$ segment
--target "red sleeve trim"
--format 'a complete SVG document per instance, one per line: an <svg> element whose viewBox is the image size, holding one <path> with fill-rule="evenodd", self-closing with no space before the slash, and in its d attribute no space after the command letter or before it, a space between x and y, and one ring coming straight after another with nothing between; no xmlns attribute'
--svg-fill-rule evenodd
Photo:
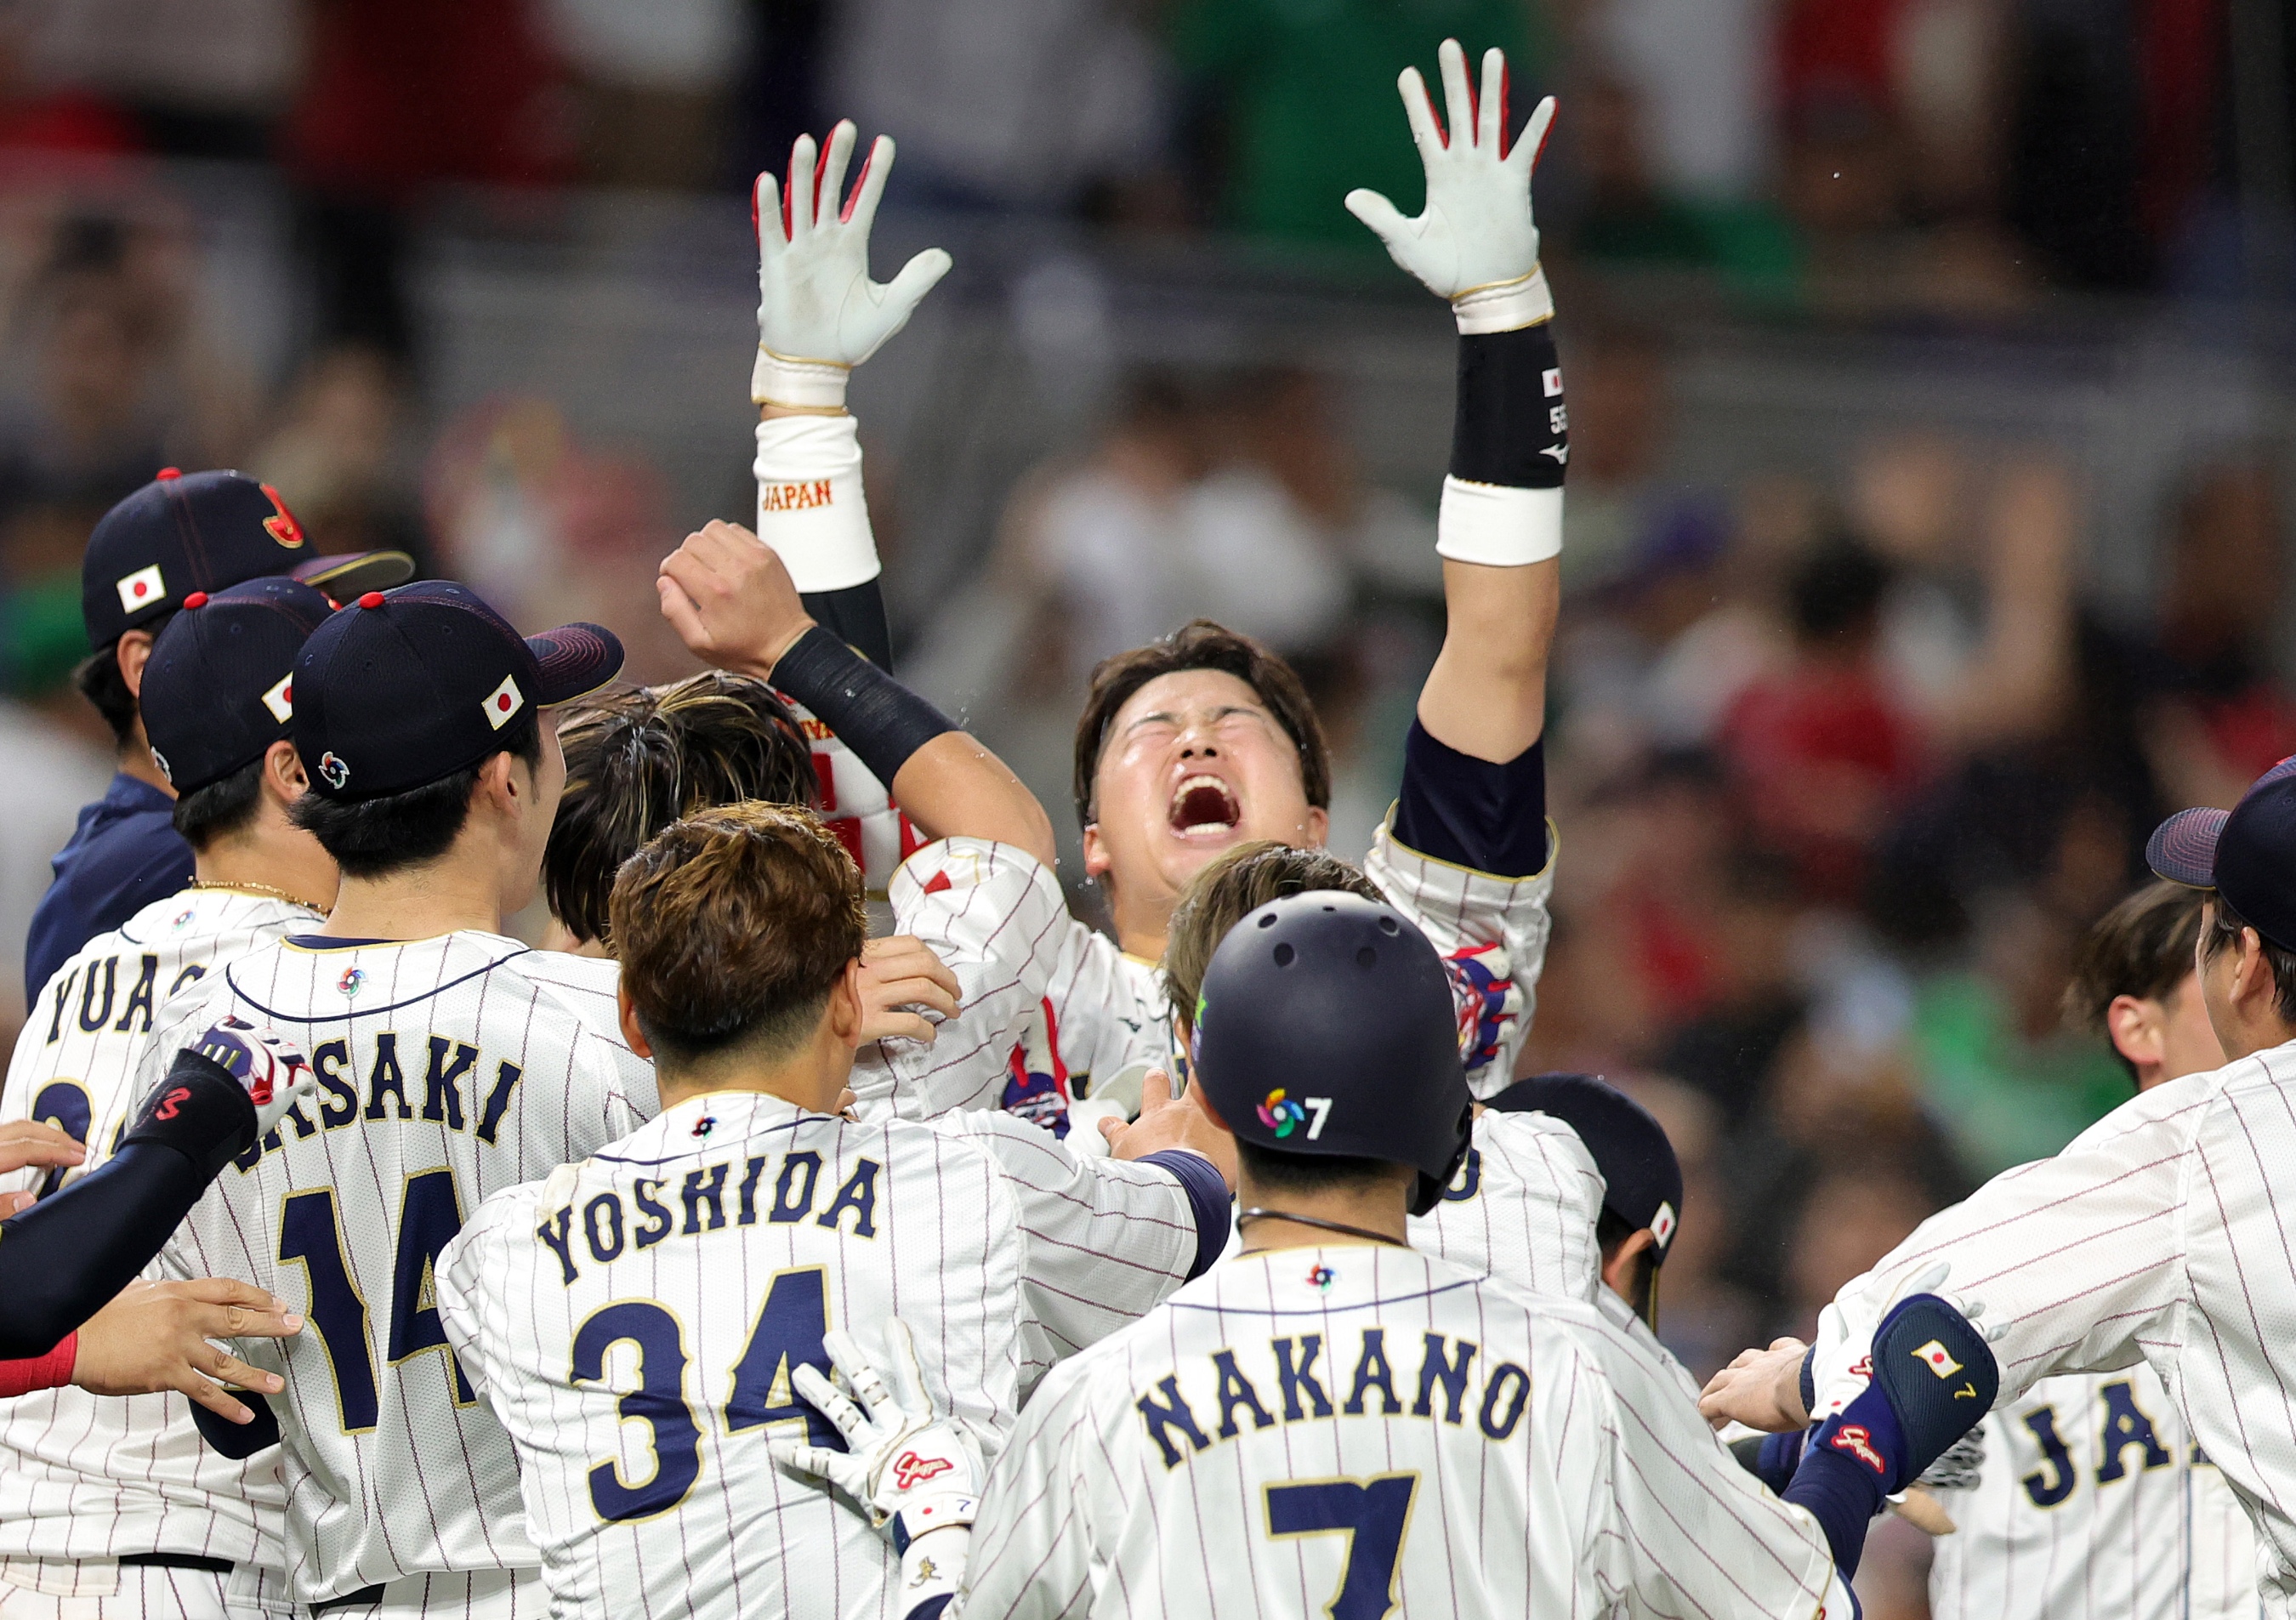
<svg viewBox="0 0 2296 1620"><path fill-rule="evenodd" d="M0 1397L12 1397L61 1387L70 1382L77 1358L77 1335L75 1331L44 1356L0 1361Z"/></svg>

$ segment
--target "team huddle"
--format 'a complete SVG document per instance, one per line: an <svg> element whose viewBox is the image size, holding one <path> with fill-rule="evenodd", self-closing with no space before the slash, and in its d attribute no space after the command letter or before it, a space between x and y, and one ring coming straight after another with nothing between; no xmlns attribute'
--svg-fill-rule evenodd
<svg viewBox="0 0 2296 1620"><path fill-rule="evenodd" d="M63 853L28 951L29 1014L0 1095L1 1297L0 1620L158 1616L931 1616L1846 1615L1868 1526L1890 1507L1940 1536L1931 1601L1947 1614L2214 1620L2296 1600L2296 1272L2275 1194L2295 1140L2296 763L2154 834L2154 884L2098 926L2081 981L2140 1092L2055 1158L2012 1170L1930 1221L1825 1310L1816 1340L1751 1348L1702 1391L1654 1336L1684 1179L1659 1122L1595 1076L1516 1076L1546 950L1555 861L1542 749L1569 423L1530 190L1553 102L1510 131L1504 60L1442 47L1443 112L1414 70L1400 88L1428 184L1419 216L1359 190L1345 204L1458 319L1454 451L1439 513L1447 633L1412 719L1393 808L1359 864L1325 851L1332 767L1312 702L1276 654L1202 619L1100 665L1076 732L1075 809L1112 935L1070 915L1047 811L999 758L893 675L847 383L950 267L936 250L873 282L868 235L894 154L880 139L849 192L852 124L760 180L756 529L712 521L661 564L657 608L708 672L660 689L619 684L620 643L590 624L523 636L475 593L387 552L317 560L276 494L233 472L165 472L104 517L85 553L86 691L119 736L123 773ZM539 891L553 919L542 948L504 931Z"/></svg>

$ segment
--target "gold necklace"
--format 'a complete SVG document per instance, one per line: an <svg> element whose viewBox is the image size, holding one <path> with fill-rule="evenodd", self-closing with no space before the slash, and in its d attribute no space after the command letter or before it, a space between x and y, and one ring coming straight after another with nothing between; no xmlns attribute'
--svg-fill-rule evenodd
<svg viewBox="0 0 2296 1620"><path fill-rule="evenodd" d="M324 917L329 909L322 904L307 900L274 887L250 881L219 881L194 878L189 887L194 889L219 892L236 892L276 898Z"/></svg>

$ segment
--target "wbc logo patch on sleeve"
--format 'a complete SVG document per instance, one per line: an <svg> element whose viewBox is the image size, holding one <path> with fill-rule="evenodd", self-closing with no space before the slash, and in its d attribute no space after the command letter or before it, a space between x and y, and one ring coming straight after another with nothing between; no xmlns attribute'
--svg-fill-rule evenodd
<svg viewBox="0 0 2296 1620"><path fill-rule="evenodd" d="M291 675L283 677L262 695L262 702L275 722L285 724L291 718Z"/></svg>
<svg viewBox="0 0 2296 1620"><path fill-rule="evenodd" d="M166 597L166 589L160 567L154 563L117 580L117 589L124 610L131 613L157 604Z"/></svg>
<svg viewBox="0 0 2296 1620"><path fill-rule="evenodd" d="M499 685L484 701L483 709L491 728L498 731L523 708L524 700L513 676L506 675Z"/></svg>

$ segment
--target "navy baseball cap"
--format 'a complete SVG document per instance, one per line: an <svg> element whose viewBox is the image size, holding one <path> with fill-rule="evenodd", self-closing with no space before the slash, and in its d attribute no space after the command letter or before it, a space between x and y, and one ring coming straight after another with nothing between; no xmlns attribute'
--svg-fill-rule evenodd
<svg viewBox="0 0 2296 1620"><path fill-rule="evenodd" d="M2296 757L2291 757L2256 779L2230 812L2210 807L2189 808L2168 818L2152 833L2146 846L2147 865L2161 878L2191 887L2216 889L2233 911L2267 939L2284 948L2296 949Z"/></svg>
<svg viewBox="0 0 2296 1620"><path fill-rule="evenodd" d="M194 591L158 638L145 667L140 705L154 762L180 796L209 785L262 756L271 744L289 735L294 662L308 636L335 609L322 591L288 577L267 577L243 583L211 595Z"/></svg>
<svg viewBox="0 0 2296 1620"><path fill-rule="evenodd" d="M1606 1183L1604 1208L1634 1229L1650 1229L1655 1240L1654 1262L1662 1264L1678 1227L1683 1199L1683 1179L1679 1163L1661 1124L1639 1103L1596 1076L1576 1073L1550 1073L1519 1081L1488 1101L1487 1108L1504 1112L1539 1111L1570 1125L1588 1150Z"/></svg>
<svg viewBox="0 0 2296 1620"><path fill-rule="evenodd" d="M317 794L339 800L359 800L406 790L442 779L500 750L503 732L537 710L567 703L597 690L619 674L624 650L612 633L596 625L577 624L524 638L471 589L455 582L428 581L364 594L332 617L309 637L296 662L291 734Z"/></svg>
<svg viewBox="0 0 2296 1620"><path fill-rule="evenodd" d="M406 581L414 572L413 560L402 552L381 551L324 557L314 554L301 528L275 488L234 471L180 472L171 467L112 507L96 524L83 556L83 619L91 649L99 649L183 603L194 592L216 593L256 577L288 576L319 589L336 601Z"/></svg>

